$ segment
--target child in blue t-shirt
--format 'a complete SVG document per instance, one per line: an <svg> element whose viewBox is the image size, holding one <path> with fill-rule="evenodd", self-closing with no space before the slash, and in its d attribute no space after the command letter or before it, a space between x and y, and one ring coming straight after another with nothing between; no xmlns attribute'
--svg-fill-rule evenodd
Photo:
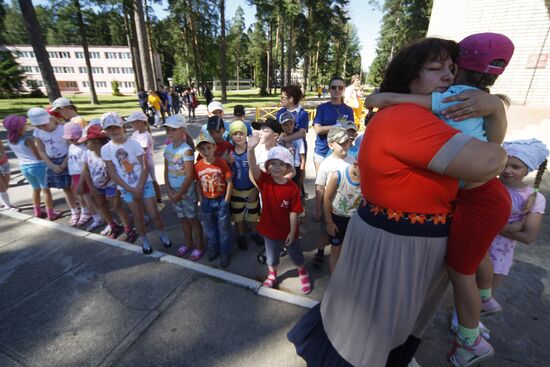
<svg viewBox="0 0 550 367"><path fill-rule="evenodd" d="M476 270L486 255L492 241L505 225L510 215L511 203L509 194L497 178L482 183L462 182L456 201L456 207L449 235L447 250L447 264L449 276L453 285L455 305L458 317L457 339L449 356L450 361L455 367L473 364L490 357L494 353L490 344L480 336L479 322L480 308L480 299L477 295ZM497 78L504 70L513 55L514 45L506 36L494 33L481 33L468 36L459 43L460 55L457 62L458 68L455 79L455 84L443 92L435 92L430 95L422 95L383 93L369 96L366 101L367 107L383 107L400 103L415 103L430 109L448 124L466 134L481 140L502 143L506 130L506 119L503 109L488 125L483 117L471 117L458 122L447 119L443 112L459 100L452 97L471 89L480 89L488 92L488 87L493 85ZM435 60L432 66L436 71L440 64ZM488 290L480 289L479 293L486 296ZM428 73L433 69L427 69L423 71ZM503 97L505 103L509 104L508 100Z"/></svg>
<svg viewBox="0 0 550 367"><path fill-rule="evenodd" d="M176 255L182 257L188 255L190 260L197 261L203 256L204 252L202 237L202 229L198 217L198 213L197 200L195 188L194 161L194 150L186 141L186 120L182 115L177 114L167 117L164 125L167 136L172 142L166 146L164 152L164 171L165 187L177 217L181 220L185 241L178 249Z"/></svg>

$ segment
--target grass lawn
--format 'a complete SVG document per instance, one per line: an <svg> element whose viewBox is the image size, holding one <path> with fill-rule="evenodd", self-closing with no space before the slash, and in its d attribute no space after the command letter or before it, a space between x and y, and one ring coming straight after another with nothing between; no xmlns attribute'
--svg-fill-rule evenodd
<svg viewBox="0 0 550 367"><path fill-rule="evenodd" d="M105 112L110 111L115 111L124 116L129 114L134 111L140 110L138 103L137 97L133 95L127 95L118 97L107 95L98 95L100 105L91 105L89 95L80 94L76 95L70 94L64 94L64 96L70 98L78 108L80 114L87 119L99 117ZM225 104L227 113L232 113L233 106L237 104L242 104L247 108L263 106L278 106L280 99L279 93L268 96L260 96L257 89L252 90L236 91L228 91L228 100ZM33 107L46 107L50 104L47 98L14 98L10 99L0 99L0 119L11 114L25 114L27 110ZM214 91L215 98L219 100L221 97L221 91ZM312 93L308 95L308 99L316 99L316 95ZM199 97L199 103L205 104L204 98Z"/></svg>

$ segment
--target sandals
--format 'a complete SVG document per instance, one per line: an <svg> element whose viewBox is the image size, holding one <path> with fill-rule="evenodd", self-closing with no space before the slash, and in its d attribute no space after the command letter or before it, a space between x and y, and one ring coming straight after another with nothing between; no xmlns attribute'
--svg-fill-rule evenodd
<svg viewBox="0 0 550 367"><path fill-rule="evenodd" d="M191 249L184 245L183 245L179 247L176 253L176 256L181 257L185 257L190 251L191 253Z"/></svg>
<svg viewBox="0 0 550 367"><path fill-rule="evenodd" d="M91 220L92 218L92 216L88 213L82 213L80 216L80 217L77 222L77 226L81 226L85 224Z"/></svg>
<svg viewBox="0 0 550 367"><path fill-rule="evenodd" d="M51 221L55 221L57 219L61 218L62 214L61 212L53 211L54 212L49 215L47 213L47 219Z"/></svg>
<svg viewBox="0 0 550 367"><path fill-rule="evenodd" d="M274 288L276 284L277 279L277 273L273 271L269 271L267 278L264 281L262 285L267 288Z"/></svg>
<svg viewBox="0 0 550 367"><path fill-rule="evenodd" d="M305 268L302 270L298 269L299 278L301 285L301 290L302 294L306 295L310 293L312 289L310 279L306 269L305 271Z"/></svg>
<svg viewBox="0 0 550 367"><path fill-rule="evenodd" d="M73 227L77 226L80 219L80 214L78 213L74 214L72 214L69 221L69 225L72 227Z"/></svg>
<svg viewBox="0 0 550 367"><path fill-rule="evenodd" d="M204 250L200 250L195 248L191 253L189 260L194 261L198 261L204 254Z"/></svg>

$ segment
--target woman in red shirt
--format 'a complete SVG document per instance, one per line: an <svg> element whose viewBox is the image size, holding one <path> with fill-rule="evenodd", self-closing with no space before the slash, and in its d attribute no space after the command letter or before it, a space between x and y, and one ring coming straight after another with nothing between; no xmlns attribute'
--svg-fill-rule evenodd
<svg viewBox="0 0 550 367"><path fill-rule="evenodd" d="M454 201L458 187L457 180L480 182L495 177L506 162L506 153L496 144L472 139L447 125L428 110L412 104L401 104L379 111L370 121L362 142L358 159L361 178L361 187L365 202L349 222L341 256L320 305L308 312L289 333L289 338L296 346L297 351L311 366L407 366L414 354L448 284L445 266L446 243ZM402 49L390 63L381 87L386 91L405 93L425 94L452 86L458 49L456 42L433 38L429 38ZM478 92L473 101L466 102L468 114L473 103L497 108L492 96Z"/></svg>

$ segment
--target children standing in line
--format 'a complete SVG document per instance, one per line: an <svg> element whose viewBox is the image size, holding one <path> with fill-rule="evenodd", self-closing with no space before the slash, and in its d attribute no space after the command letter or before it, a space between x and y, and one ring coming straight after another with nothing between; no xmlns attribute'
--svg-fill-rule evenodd
<svg viewBox="0 0 550 367"><path fill-rule="evenodd" d="M333 272L341 252L342 246L349 221L351 217L357 210L362 200L362 196L360 186L360 178L357 163L354 163L341 170L336 170L331 174L325 187L323 202L325 221L331 247L329 261L329 270Z"/></svg>
<svg viewBox="0 0 550 367"><path fill-rule="evenodd" d="M234 148L230 142L225 139L225 136L230 134L226 130L224 122L222 118L216 115L208 117L207 127L207 131L209 135L213 138L216 144L215 157L221 157L227 160L230 165L232 163L229 157Z"/></svg>
<svg viewBox="0 0 550 367"><path fill-rule="evenodd" d="M190 260L197 261L203 256L204 252L202 238L202 229L198 219L197 200L195 188L194 155L194 151L192 147L187 144L186 119L182 116L177 114L171 116L166 119L165 127L167 136L172 142L166 146L164 153L164 174L165 188L169 199L172 203L176 215L181 221L185 242L177 249L177 255L181 257L190 254Z"/></svg>
<svg viewBox="0 0 550 367"><path fill-rule="evenodd" d="M20 167L22 173L30 184L33 190L32 198L33 202L34 216L41 218L44 216L41 207L40 193L43 192L46 209L47 213L55 214L53 207L53 201L51 192L46 183L46 164L41 160L33 138L24 136L26 129L26 119L24 116L10 115L3 120L3 124L8 133L8 143L10 148L18 159ZM58 214L52 216L48 215L50 220L56 219Z"/></svg>
<svg viewBox="0 0 550 367"><path fill-rule="evenodd" d="M236 226L238 235L237 244L240 250L246 251L248 247L245 235L245 229L244 220L250 225L250 237L260 246L264 245L263 239L256 231L256 225L258 221L260 208L259 205L258 191L250 179L249 174L249 168L247 156L247 144L246 140L247 134L247 128L244 122L238 120L231 123L230 128L230 135L235 146L233 155L233 162L231 166L233 177L234 188L232 192L231 201L231 216Z"/></svg>
<svg viewBox="0 0 550 367"><path fill-rule="evenodd" d="M132 229L128 215L121 204L120 195L116 187L116 183L108 177L105 163L101 157L101 149L109 140L107 136L102 130L101 125L90 125L87 130L87 134L79 139L77 143L85 143L88 149L84 157L84 164L81 178L77 187L77 192L82 192L85 182L90 189L95 192L92 197L103 219L94 225L99 226L107 222L106 228L100 233L113 239L125 232L127 242L133 242L136 238L136 232ZM116 223L111 212L112 208L122 222L123 227ZM89 226L88 231L94 230L93 226Z"/></svg>
<svg viewBox="0 0 550 367"><path fill-rule="evenodd" d="M296 173L292 179L299 187L303 181L301 178L305 173L306 156L304 140L302 139L296 139L288 142L285 137L294 133L295 123L295 116L290 112L285 112L280 116L279 121L282 125L283 133L280 135L279 144L288 149L294 158L293 168L294 166Z"/></svg>
<svg viewBox="0 0 550 367"><path fill-rule="evenodd" d="M156 179L155 169L155 165L153 157L154 140L148 128L147 121L147 117L143 112L139 111L131 114L124 120L131 123L134 130L131 136L132 139L140 143L144 151L146 164L148 168L149 172L155 192L157 203L162 204L161 192L160 187Z"/></svg>
<svg viewBox="0 0 550 367"><path fill-rule="evenodd" d="M489 251L490 261L486 258L482 263L477 272L482 302L481 308L482 314L489 314L500 311L502 307L493 297L492 293L502 282L508 274L513 262L514 248L517 241L528 245L535 240L539 233L546 204L546 198L537 191L546 168L549 152L545 144L536 139L505 142L502 147L508 152L508 160L503 172L499 176L500 180L504 185L511 196L512 206L512 212L507 224L500 233L493 241ZM533 188L523 181L527 174L536 169L538 169Z"/></svg>
<svg viewBox="0 0 550 367"><path fill-rule="evenodd" d="M247 136L250 136L252 134L252 130L251 123L250 121L246 119L246 115L245 106L243 105L235 105L234 108L233 113L236 119L232 122L240 121L244 123L246 127L247 132L246 133Z"/></svg>
<svg viewBox="0 0 550 367"><path fill-rule="evenodd" d="M68 170L71 177L71 185L74 195L78 196L81 209L80 218L76 220L71 219L70 226L80 226L85 224L93 217L93 223L87 230L91 231L101 225L101 216L97 214L92 200L90 196L89 188L86 184L82 186L80 195L77 191L84 164L84 158L87 148L85 144L78 142L82 135L82 127L77 123L70 123L64 124L64 133L63 138L69 142L68 155Z"/></svg>
<svg viewBox="0 0 550 367"><path fill-rule="evenodd" d="M300 190L294 182L284 176L293 165L293 158L284 147L274 147L269 150L265 166L267 173L262 171L257 164L254 150L260 141L259 134L255 133L249 138L248 149L248 158L251 175L257 183L262 199L262 211L257 230L264 236L269 274L262 285L273 289L277 284L277 267L279 263L280 250L283 246L288 249L288 253L293 263L297 267L302 293L307 294L311 292L311 285L308 273L305 267L305 260L300 245L298 235L298 216L303 210L300 198Z"/></svg>
<svg viewBox="0 0 550 367"><path fill-rule="evenodd" d="M71 177L69 174L67 166L68 160L68 144L63 138L63 134L64 130L63 125L58 125L46 110L41 108L32 108L28 110L27 115L32 124L35 128L33 134L36 139L35 143L40 157L47 164L46 181L49 188L58 188L63 190L66 201L70 209L72 222L78 222L80 215L76 202L76 198L71 189ZM47 214L49 219L53 220L59 217L59 213L55 213L51 207Z"/></svg>
<svg viewBox="0 0 550 367"><path fill-rule="evenodd" d="M130 208L139 235L142 241L142 249L144 254L149 254L153 252L152 246L147 237L145 221L145 209L151 218L159 232L159 238L165 248L171 247L171 242L165 231L157 209L153 186L145 162L143 149L137 141L127 138L123 126L123 120L119 115L113 112L107 112L102 115L101 120L102 127L109 137L112 140L101 148L101 156L106 163L108 175L117 183L124 200Z"/></svg>
<svg viewBox="0 0 550 367"><path fill-rule="evenodd" d="M8 209L16 211L19 211L19 209L12 205L9 198L7 191L9 187L9 183L11 174L9 165L8 156L5 150L2 142L0 140L0 204L2 205L0 209Z"/></svg>
<svg viewBox="0 0 550 367"><path fill-rule="evenodd" d="M198 138L196 146L202 158L195 163L195 168L197 198L201 208L201 216L203 229L206 235L209 251L208 261L213 261L221 254L220 265L223 269L229 265L230 257L230 253L233 245L231 235L231 228L229 208L233 185L231 171L225 160L215 156L216 143L210 135L201 133Z"/></svg>

